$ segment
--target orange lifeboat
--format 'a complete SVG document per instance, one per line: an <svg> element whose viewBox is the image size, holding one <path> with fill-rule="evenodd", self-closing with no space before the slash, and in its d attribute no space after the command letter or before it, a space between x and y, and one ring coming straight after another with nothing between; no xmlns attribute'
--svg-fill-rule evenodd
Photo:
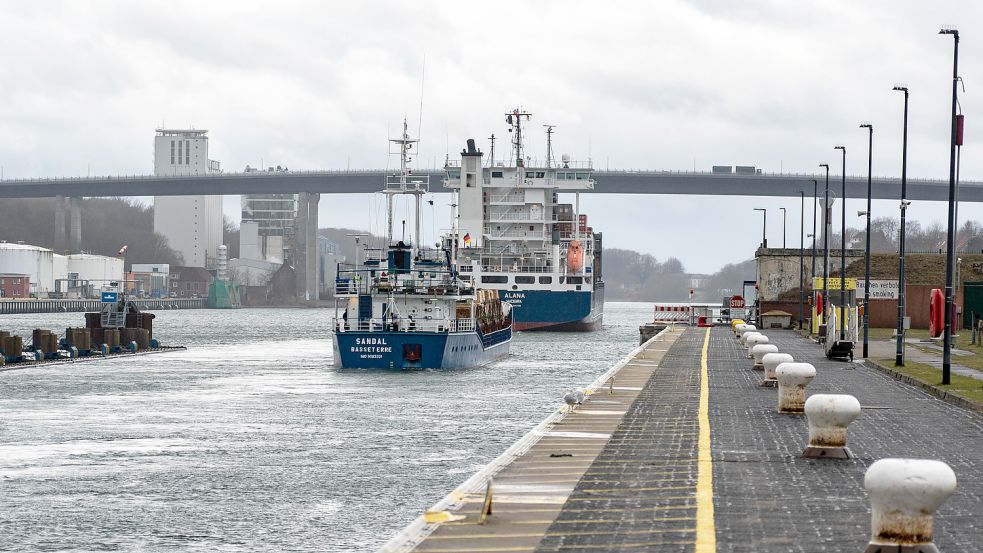
<svg viewBox="0 0 983 553"><path fill-rule="evenodd" d="M579 240L574 239L569 244L567 252L567 267L569 272L575 274L580 272L583 267L583 250L579 241Z"/></svg>

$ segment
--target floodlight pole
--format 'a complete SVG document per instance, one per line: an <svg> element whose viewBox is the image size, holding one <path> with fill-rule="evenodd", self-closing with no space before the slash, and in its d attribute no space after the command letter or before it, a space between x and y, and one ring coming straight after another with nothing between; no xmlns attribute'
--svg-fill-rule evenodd
<svg viewBox="0 0 983 553"><path fill-rule="evenodd" d="M947 385L951 383L951 358L952 327L954 275L955 225L955 163L957 126L956 122L957 102L958 66L958 55L959 35L956 29L942 29L938 34L951 34L954 40L953 61L952 96L950 122L951 126L950 145L950 166L948 212L948 226L946 256L946 271L945 304L943 331L943 349L942 384Z"/></svg>

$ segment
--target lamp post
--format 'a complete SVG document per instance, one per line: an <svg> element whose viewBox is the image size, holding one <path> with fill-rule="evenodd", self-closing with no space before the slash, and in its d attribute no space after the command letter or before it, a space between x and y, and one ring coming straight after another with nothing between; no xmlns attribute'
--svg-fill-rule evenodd
<svg viewBox="0 0 983 553"><path fill-rule="evenodd" d="M762 248L767 248L766 228L767 224L767 208L752 208L756 211L761 211L763 214L763 218L762 241Z"/></svg>
<svg viewBox="0 0 983 553"><path fill-rule="evenodd" d="M903 144L901 182L900 226L899 235L899 270L898 311L895 366L904 366L904 337L905 299L905 248L906 226L906 210L909 203L906 199L906 162L907 158L908 114L909 90L906 86L896 85L892 90L904 92Z"/></svg>
<svg viewBox="0 0 983 553"><path fill-rule="evenodd" d="M846 247L845 230L845 219L846 215L845 204L846 197L845 184L845 167L846 147L842 145L833 147L842 151L842 172L841 176L842 180L841 201L841 256L840 297L840 308L841 310L839 318L840 326L840 341L845 340L845 322L846 316L845 303L845 251Z"/></svg>
<svg viewBox="0 0 983 553"><path fill-rule="evenodd" d="M946 275L943 348L942 385L950 385L951 357L951 329L953 306L955 229L955 159L957 135L956 115L957 110L958 56L959 35L957 30L944 28L938 33L952 35L954 40L951 114L950 119L951 128L950 143L950 161L947 244L946 253Z"/></svg>
<svg viewBox="0 0 983 553"><path fill-rule="evenodd" d="M804 315L804 206L805 192L800 190L800 248L800 261L799 298L800 309L799 318L799 330L802 330Z"/></svg>
<svg viewBox="0 0 983 553"><path fill-rule="evenodd" d="M822 298L824 303L821 324L827 324L825 313L828 305L828 280L829 258L829 241L828 237L831 226L830 216L831 212L829 204L829 164L825 163L819 165L826 169L825 185L824 212L823 222L824 226L823 259L823 283Z"/></svg>
<svg viewBox="0 0 983 553"><path fill-rule="evenodd" d="M812 235L811 233L812 241L811 275L814 279L816 275L815 265L816 257L816 229L817 193L818 183L817 179L812 179L814 186L814 199L813 216Z"/></svg>
<svg viewBox="0 0 983 553"><path fill-rule="evenodd" d="M783 249L786 248L786 221L787 211L785 207L778 208L782 211L783 215Z"/></svg>
<svg viewBox="0 0 983 553"><path fill-rule="evenodd" d="M871 206L872 184L872 140L873 128L871 123L861 123L859 128L867 128L869 132L868 157L868 174L866 222L865 266L865 290L863 302L863 343L862 356L866 359L868 355L869 321L869 297L870 275L871 237Z"/></svg>

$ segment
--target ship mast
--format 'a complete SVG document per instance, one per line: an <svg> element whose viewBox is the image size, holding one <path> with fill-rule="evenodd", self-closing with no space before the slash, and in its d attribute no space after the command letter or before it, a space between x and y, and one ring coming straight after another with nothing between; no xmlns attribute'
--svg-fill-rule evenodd
<svg viewBox="0 0 983 553"><path fill-rule="evenodd" d="M402 135L398 138L390 139L390 142L399 147L400 163L400 170L396 178L387 180L385 192L387 196L387 239L390 246L393 242L393 196L397 194L410 194L414 196L415 202L414 224L415 228L412 243L412 248L414 252L414 257L421 244L421 223L420 219L422 194L426 192L425 188L421 188L421 178L411 178L412 172L408 164L412 161L410 152L418 140L409 136L407 123L404 118Z"/></svg>
<svg viewBox="0 0 983 553"><path fill-rule="evenodd" d="M545 164L546 168L552 168L552 153L551 136L556 125L545 124L546 130L547 139L546 158Z"/></svg>
<svg viewBox="0 0 983 553"><path fill-rule="evenodd" d="M514 109L512 113L506 114L507 118L506 120L509 125L509 132L513 133L512 144L512 153L517 167L524 167L523 153L522 132L521 121L524 116L528 122L531 117L531 113L525 112L520 109Z"/></svg>

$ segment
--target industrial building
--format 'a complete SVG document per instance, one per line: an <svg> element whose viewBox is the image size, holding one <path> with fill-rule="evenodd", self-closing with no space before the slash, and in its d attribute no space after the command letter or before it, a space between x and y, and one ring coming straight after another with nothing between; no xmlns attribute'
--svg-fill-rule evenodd
<svg viewBox="0 0 983 553"><path fill-rule="evenodd" d="M101 286L111 281L119 281L123 276L123 260L119 258L87 254L75 254L64 256L56 254L50 249L28 244L0 242L0 272L13 275L22 275L27 278L29 295L42 298L47 297L90 297L97 293Z"/></svg>
<svg viewBox="0 0 983 553"><path fill-rule="evenodd" d="M183 256L185 265L190 266L214 268L214 256L223 240L222 196L155 196L154 201L154 230L166 237L170 245ZM206 130L182 129L157 129L154 144L154 174L158 176L200 175L222 172L218 161L208 159L208 139Z"/></svg>

